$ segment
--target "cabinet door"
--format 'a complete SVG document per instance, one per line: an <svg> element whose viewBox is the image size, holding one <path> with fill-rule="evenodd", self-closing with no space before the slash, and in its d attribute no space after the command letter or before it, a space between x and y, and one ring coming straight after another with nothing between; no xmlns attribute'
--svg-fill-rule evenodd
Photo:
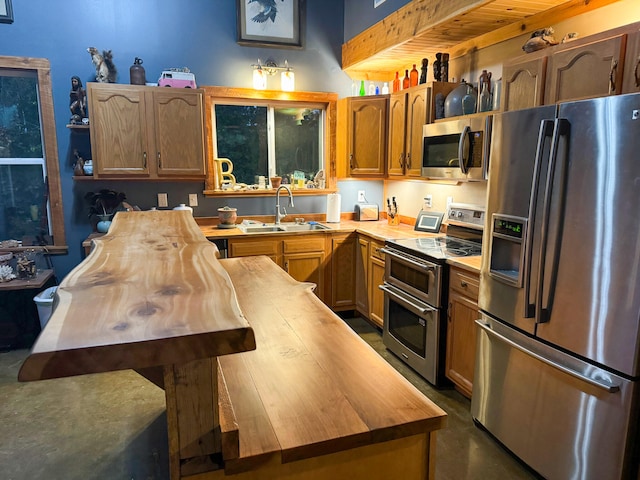
<svg viewBox="0 0 640 480"><path fill-rule="evenodd" d="M355 268L356 282L356 308L361 314L367 317L369 316L369 286L368 269L369 257L369 247L370 243L368 238L363 236L358 236L358 243L356 251L356 264Z"/></svg>
<svg viewBox="0 0 640 480"><path fill-rule="evenodd" d="M544 100L544 93L547 58L545 55L535 59L512 64L505 63L503 67L503 88L501 102L503 112L534 107L542 105Z"/></svg>
<svg viewBox="0 0 640 480"><path fill-rule="evenodd" d="M185 89L165 88L157 90L152 93L155 124L155 144L154 159L157 163L157 171L159 176L205 176L205 156L204 149L202 93Z"/></svg>
<svg viewBox="0 0 640 480"><path fill-rule="evenodd" d="M325 240L324 235L306 235L283 240L283 268L295 279L302 282L310 282L316 284L315 294L324 301L324 290L325 284L324 280L325 260L326 256L325 251Z"/></svg>
<svg viewBox="0 0 640 480"><path fill-rule="evenodd" d="M472 389L475 365L476 343L477 328L475 322L479 317L477 301L479 290L479 275L452 267L450 271L449 290L449 302L447 332L447 344L445 366L445 374L462 394L470 398L472 393Z"/></svg>
<svg viewBox="0 0 640 480"><path fill-rule="evenodd" d="M335 310L354 309L356 302L356 234L342 234L331 236L331 258L330 299L329 306Z"/></svg>
<svg viewBox="0 0 640 480"><path fill-rule="evenodd" d="M384 292L378 288L384 283L385 267L384 253L381 250L385 245L375 240L371 240L369 250L369 306L370 304L369 319L382 329L384 321Z"/></svg>
<svg viewBox="0 0 640 480"><path fill-rule="evenodd" d="M607 39L559 51L551 56L549 63L549 78L546 89L545 98L545 103L550 104L565 101L604 96L622 93L622 79L626 41L626 33Z"/></svg>
<svg viewBox="0 0 640 480"><path fill-rule="evenodd" d="M387 117L387 110L388 96L376 96L350 99L348 130L349 160L350 174L354 176L361 176L380 177L384 176L386 159Z"/></svg>
<svg viewBox="0 0 640 480"><path fill-rule="evenodd" d="M422 155L423 127L427 120L427 113L429 104L428 97L430 90L425 87L421 88L415 89L408 94L407 109L406 131L405 136L406 143L405 166L405 175L409 177L421 177Z"/></svg>
<svg viewBox="0 0 640 480"><path fill-rule="evenodd" d="M640 30L630 35L628 39L627 50L625 61L623 84L622 93L631 93L640 92Z"/></svg>
<svg viewBox="0 0 640 480"><path fill-rule="evenodd" d="M265 255L272 259L276 264L281 265L279 258L279 252L280 240L276 239L229 239L229 257L241 257L257 255Z"/></svg>
<svg viewBox="0 0 640 480"><path fill-rule="evenodd" d="M389 102L389 132L388 143L389 145L387 159L387 172L388 176L403 176L405 172L405 133L407 106L406 101L407 93L400 92L391 94Z"/></svg>
<svg viewBox="0 0 640 480"><path fill-rule="evenodd" d="M94 167L94 179L103 176L127 176L132 177L149 175L149 155L147 139L147 131L148 125L144 91L139 87L105 84L90 84L88 85L89 95L91 127L91 142Z"/></svg>
<svg viewBox="0 0 640 480"><path fill-rule="evenodd" d="M383 328L384 320L384 292L377 287L384 283L385 267L385 263L379 259L374 257L370 257L369 273L370 307L369 319L380 328Z"/></svg>

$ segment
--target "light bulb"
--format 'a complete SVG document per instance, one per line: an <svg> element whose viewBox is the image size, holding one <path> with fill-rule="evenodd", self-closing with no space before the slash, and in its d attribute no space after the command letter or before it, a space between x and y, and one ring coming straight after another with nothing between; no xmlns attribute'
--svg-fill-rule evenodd
<svg viewBox="0 0 640 480"><path fill-rule="evenodd" d="M295 91L295 75L293 71L288 69L281 73L281 91Z"/></svg>

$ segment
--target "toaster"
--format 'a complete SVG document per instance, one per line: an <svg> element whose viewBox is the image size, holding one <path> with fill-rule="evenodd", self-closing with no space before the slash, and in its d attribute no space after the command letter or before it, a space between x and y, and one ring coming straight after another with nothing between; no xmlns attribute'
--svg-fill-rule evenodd
<svg viewBox="0 0 640 480"><path fill-rule="evenodd" d="M355 206L355 221L375 221L379 220L379 208L377 204L357 203Z"/></svg>

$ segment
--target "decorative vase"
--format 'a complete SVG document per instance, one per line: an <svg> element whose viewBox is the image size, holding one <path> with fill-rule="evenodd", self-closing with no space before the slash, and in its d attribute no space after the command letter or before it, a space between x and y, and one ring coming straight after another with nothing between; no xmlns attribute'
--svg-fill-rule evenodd
<svg viewBox="0 0 640 480"><path fill-rule="evenodd" d="M112 222L111 221L111 215L98 215L99 220L96 226L97 231L101 233L107 233L109 229Z"/></svg>
<svg viewBox="0 0 640 480"><path fill-rule="evenodd" d="M477 95L474 91L473 87L467 83L467 92L462 99L462 111L463 115L471 114L476 112L477 99Z"/></svg>
<svg viewBox="0 0 640 480"><path fill-rule="evenodd" d="M279 176L274 176L270 178L272 188L277 189L281 184L282 178Z"/></svg>
<svg viewBox="0 0 640 480"><path fill-rule="evenodd" d="M219 223L223 225L234 225L237 218L237 209L227 206L222 208L218 208Z"/></svg>

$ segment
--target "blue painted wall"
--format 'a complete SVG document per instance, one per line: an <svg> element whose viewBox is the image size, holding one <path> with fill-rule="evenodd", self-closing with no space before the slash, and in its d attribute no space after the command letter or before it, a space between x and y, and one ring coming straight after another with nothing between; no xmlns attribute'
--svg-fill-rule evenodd
<svg viewBox="0 0 640 480"><path fill-rule="evenodd" d="M412 0L387 0L376 8L374 8L374 0L344 0L344 40L347 41L410 2Z"/></svg>
<svg viewBox="0 0 640 480"><path fill-rule="evenodd" d="M198 84L244 87L251 87L250 64L271 57L281 65L286 58L296 71L296 88L300 90L337 92L342 98L350 93L351 81L340 68L344 10L343 0L306 1L305 46L302 50L246 47L236 44L236 2L232 0L189 0L180 2L173 0L86 0L71 2L44 0L13 0L14 24L0 24L0 55L38 57L50 59L62 182L66 233L70 251L68 256L58 256L53 259L58 277L62 279L82 258L81 243L91 231L86 214L87 206L82 199L84 193L106 187L125 192L130 203L146 209L156 204L156 192L168 192L170 206L187 202L189 193L199 193L199 206L194 208L195 216L215 216L217 208L228 204L238 208L240 214L272 214L275 201L270 196L260 200L242 199L205 199L200 193L203 189L203 183L190 183L73 182L70 140L72 134L65 126L69 119L68 105L71 75L79 75L85 84L95 72L86 48L112 49L119 74L118 83L129 83L129 68L136 56L143 59L148 81L155 81L164 68L188 66L195 74ZM289 213L316 213L326 211L326 197L296 198L296 208ZM348 182L340 189L347 194L343 202L343 212L352 209L344 202L351 200L353 184ZM387 4L395 4L398 0L387 0Z"/></svg>

